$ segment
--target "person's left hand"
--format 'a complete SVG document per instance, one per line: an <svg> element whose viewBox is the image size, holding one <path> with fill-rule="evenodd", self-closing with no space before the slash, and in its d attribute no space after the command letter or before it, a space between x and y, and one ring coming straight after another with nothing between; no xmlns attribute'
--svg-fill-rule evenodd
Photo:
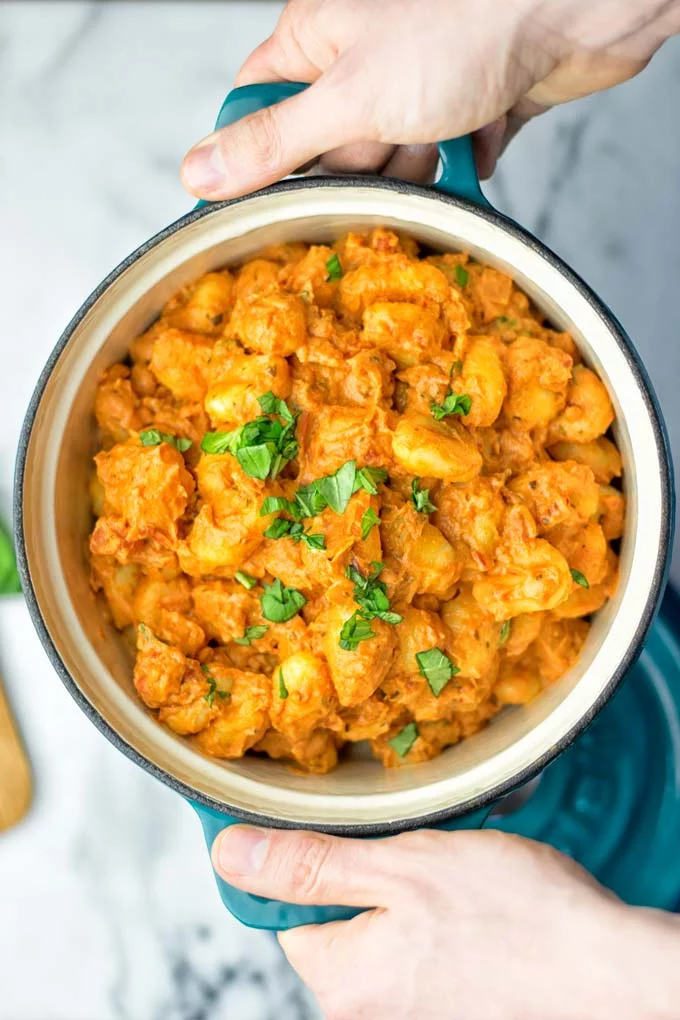
<svg viewBox="0 0 680 1020"><path fill-rule="evenodd" d="M219 835L213 847L213 866L226 881L253 894L295 903L374 907L348 921L301 927L278 935L289 961L317 996L327 1020L590 1020L676 1020L679 997L677 957L680 934L677 920L670 915L626 907L575 863L545 845L491 831L421 831L383 839L343 839L314 833L256 829L236 824Z"/></svg>

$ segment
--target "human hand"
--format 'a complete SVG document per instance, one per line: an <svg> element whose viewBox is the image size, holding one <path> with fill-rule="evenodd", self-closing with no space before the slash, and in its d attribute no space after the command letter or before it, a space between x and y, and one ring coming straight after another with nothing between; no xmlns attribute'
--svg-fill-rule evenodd
<svg viewBox="0 0 680 1020"><path fill-rule="evenodd" d="M186 155L182 169L183 184L195 195L212 200L238 196L267 185L319 159L325 172L378 172L415 181L427 181L434 172L438 156L432 142L473 132L480 176L489 176L503 147L527 119L553 105L616 85L640 71L665 39L680 29L680 0L474 0L289 0L272 36L250 55L237 78L237 85L284 80L314 83L306 92L250 116L205 138Z"/></svg>
<svg viewBox="0 0 680 1020"><path fill-rule="evenodd" d="M308 832L256 829L238 824L219 834L213 847L213 864L224 880L250 893L295 903L375 907L348 921L301 927L278 935L290 962L316 995L327 1020L577 1020L677 1020L680 986L677 963L680 923L671 915L626 907L573 862L545 845L498 833L421 831L378 840L341 839Z"/></svg>

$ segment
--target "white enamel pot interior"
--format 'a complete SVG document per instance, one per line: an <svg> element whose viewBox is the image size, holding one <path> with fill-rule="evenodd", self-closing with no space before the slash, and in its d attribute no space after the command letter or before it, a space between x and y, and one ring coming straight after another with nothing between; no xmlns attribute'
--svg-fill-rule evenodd
<svg viewBox="0 0 680 1020"><path fill-rule="evenodd" d="M487 804L535 774L581 731L607 699L636 656L662 593L671 524L669 465L662 426L645 375L616 322L584 284L539 243L493 211L396 181L322 178L286 182L247 198L196 210L148 242L108 277L75 316L46 366L29 409L19 452L16 498L17 539L25 590L34 622L58 672L90 719L126 754L194 801L244 818L276 825L308 826L335 832L382 833L435 822ZM167 299L186 282L214 268L237 263L267 244L288 241L329 242L350 229L362 230L382 223L407 232L437 250L462 250L509 273L558 328L572 332L586 360L605 381L616 408L615 436L624 458L627 516L618 593L597 616L577 666L529 706L505 710L483 731L427 763L388 771L364 754L350 759L328 776L301 776L278 762L252 756L232 763L209 758L156 722L133 691L131 655L89 589L86 548L91 522L86 486L96 439L92 411L96 382L102 370L124 356L131 340L150 325Z"/></svg>

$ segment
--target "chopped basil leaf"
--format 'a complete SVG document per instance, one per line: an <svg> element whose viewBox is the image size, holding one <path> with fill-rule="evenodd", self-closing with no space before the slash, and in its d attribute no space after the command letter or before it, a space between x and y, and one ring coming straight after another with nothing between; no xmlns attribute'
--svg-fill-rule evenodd
<svg viewBox="0 0 680 1020"><path fill-rule="evenodd" d="M306 599L299 590L288 588L277 577L271 585L264 584L264 591L260 598L262 614L269 621L278 623L285 622L293 618L306 603Z"/></svg>
<svg viewBox="0 0 680 1020"><path fill-rule="evenodd" d="M461 265L456 265L454 270L454 274L457 281L461 288L465 288L469 280L469 272Z"/></svg>
<svg viewBox="0 0 680 1020"><path fill-rule="evenodd" d="M383 468L376 468L368 466L356 471L356 475L353 487L353 492L357 492L361 487L371 495L376 495L378 491L377 485L385 481L388 476L387 470Z"/></svg>
<svg viewBox="0 0 680 1020"><path fill-rule="evenodd" d="M325 536L321 534L310 534L305 532L301 536L301 540L311 549L315 549L320 550L325 549Z"/></svg>
<svg viewBox="0 0 680 1020"><path fill-rule="evenodd" d="M502 625L499 636L499 646L504 645L507 641L509 637L510 633L510 620L506 620Z"/></svg>
<svg viewBox="0 0 680 1020"><path fill-rule="evenodd" d="M365 541L373 527L380 525L380 518L373 508L369 507L364 513L361 520L361 537L362 541Z"/></svg>
<svg viewBox="0 0 680 1020"><path fill-rule="evenodd" d="M419 479L414 478L412 482L411 491L411 500L417 511L422 513L429 514L436 511L436 506L432 504L429 498L429 489L421 489Z"/></svg>
<svg viewBox="0 0 680 1020"><path fill-rule="evenodd" d="M242 637L234 639L235 643L245 646L249 646L256 640L262 637L270 628L266 625L254 625L246 627L244 634Z"/></svg>
<svg viewBox="0 0 680 1020"><path fill-rule="evenodd" d="M575 583L588 590L590 586L588 581L584 574L579 571L575 569L571 569L571 576Z"/></svg>
<svg viewBox="0 0 680 1020"><path fill-rule="evenodd" d="M354 490L354 486L356 475L356 462L352 460L342 465L334 474L322 477L313 483L316 490L330 508L339 514L344 513Z"/></svg>
<svg viewBox="0 0 680 1020"><path fill-rule="evenodd" d="M155 429L141 431L139 435L142 446L146 447L159 445L164 442L183 453L191 447L192 441L184 437L177 437L171 434L161 432Z"/></svg>
<svg viewBox="0 0 680 1020"><path fill-rule="evenodd" d="M342 277L343 273L342 267L337 253L335 253L327 260L326 265L327 275L326 280L327 282L339 280Z"/></svg>
<svg viewBox="0 0 680 1020"><path fill-rule="evenodd" d="M277 415L283 418L287 422L294 422L294 416L283 399L277 397L270 391L257 398L258 402L264 413L268 415Z"/></svg>
<svg viewBox="0 0 680 1020"><path fill-rule="evenodd" d="M326 501L316 487L316 483L314 482L308 485L301 487L296 491L295 498L295 504L297 516L305 518L316 516L322 512L326 507Z"/></svg>
<svg viewBox="0 0 680 1020"><path fill-rule="evenodd" d="M280 511L288 512L294 517L296 514L296 508L293 502L284 497L274 496L269 496L265 498L258 515L263 516Z"/></svg>
<svg viewBox="0 0 680 1020"><path fill-rule="evenodd" d="M373 562L373 571L365 578L355 566L349 565L346 569L346 576L355 584L354 597L361 610L361 615L367 620L378 618L393 626L402 622L403 617L390 609L390 604L385 583L377 579L383 567L383 563Z"/></svg>
<svg viewBox="0 0 680 1020"><path fill-rule="evenodd" d="M388 741L389 746L401 757L405 757L412 747L419 735L417 724L412 722L403 727L395 737Z"/></svg>
<svg viewBox="0 0 680 1020"><path fill-rule="evenodd" d="M304 531L302 523L295 521L291 521L281 518L276 518L268 528L264 532L265 537L272 539L279 539L283 537L289 537L296 543L302 540L309 548L318 549L325 549L325 536L321 534L311 534Z"/></svg>
<svg viewBox="0 0 680 1020"><path fill-rule="evenodd" d="M244 571L239 570L235 574L235 580L248 590L250 590L257 585L258 581L256 578Z"/></svg>
<svg viewBox="0 0 680 1020"><path fill-rule="evenodd" d="M442 404L432 402L430 406L431 414L436 420L440 420L446 416L451 415L467 415L471 409L472 399L468 394L458 395L449 391L446 396Z"/></svg>
<svg viewBox="0 0 680 1020"><path fill-rule="evenodd" d="M284 425L278 417L263 415L233 430L226 432L208 432L203 438L201 445L203 451L210 454L221 454L228 453L236 457L247 476L261 479L276 478L283 467L297 455L298 443L295 434L297 417L290 412L286 405L272 394L268 393L259 399L265 406L275 408L275 412L286 421Z"/></svg>
<svg viewBox="0 0 680 1020"><path fill-rule="evenodd" d="M223 700L231 696L228 691L218 690L216 684L216 680L206 665L202 665L201 668L204 674L209 687L208 692L204 695L204 699L212 706L216 695Z"/></svg>
<svg viewBox="0 0 680 1020"><path fill-rule="evenodd" d="M446 685L460 670L451 661L449 657L438 648L433 648L426 651L416 653L415 657L418 664L419 672L427 681L433 694L438 697Z"/></svg>
<svg viewBox="0 0 680 1020"><path fill-rule="evenodd" d="M371 639L376 636L371 626L370 621L363 617L357 609L345 623L342 628L340 634L339 644L342 649L348 651L354 651L360 642Z"/></svg>
<svg viewBox="0 0 680 1020"><path fill-rule="evenodd" d="M463 367L463 362L460 360L456 360L451 366L449 373L449 378L453 378L453 376L461 372Z"/></svg>
<svg viewBox="0 0 680 1020"><path fill-rule="evenodd" d="M293 525L293 522L277 517L268 528L264 532L265 537L273 540L277 540L288 535Z"/></svg>
<svg viewBox="0 0 680 1020"><path fill-rule="evenodd" d="M286 686L282 670L282 668L279 668L278 680L279 688L279 698L284 701L288 696L288 690Z"/></svg>

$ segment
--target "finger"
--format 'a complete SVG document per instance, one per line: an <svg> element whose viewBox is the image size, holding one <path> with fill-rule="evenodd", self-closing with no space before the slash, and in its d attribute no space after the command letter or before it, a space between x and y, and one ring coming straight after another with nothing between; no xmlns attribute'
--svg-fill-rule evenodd
<svg viewBox="0 0 680 1020"><path fill-rule="evenodd" d="M337 65L308 89L275 106L264 109L248 116L204 139L188 153L183 162L181 175L185 187L196 196L214 201L243 195L281 179L309 161L332 149L361 140L370 134L370 103L359 93L353 102L341 100L338 94L343 72L336 72Z"/></svg>
<svg viewBox="0 0 680 1020"><path fill-rule="evenodd" d="M322 155L320 162L322 172L330 174L355 173L380 173L391 157L395 149L393 145L377 142L361 142L335 149Z"/></svg>
<svg viewBox="0 0 680 1020"><path fill-rule="evenodd" d="M396 862L394 848L390 848L387 841L356 840L329 836L313 832L257 829L249 826L233 825L219 834L212 848L213 866L225 881L250 893L298 904L341 905L352 907L368 907L385 906L395 898L403 884L396 874L401 869L403 853L397 851Z"/></svg>
<svg viewBox="0 0 680 1020"><path fill-rule="evenodd" d="M493 122L482 127L472 135L472 141L478 175L483 180L489 178L493 173L500 154L508 118L504 115Z"/></svg>
<svg viewBox="0 0 680 1020"><path fill-rule="evenodd" d="M422 184L430 184L434 179L439 157L437 145L417 144L398 146L382 171L384 176L391 177Z"/></svg>
<svg viewBox="0 0 680 1020"><path fill-rule="evenodd" d="M286 45L281 35L281 30L277 28L276 32L256 48L245 61L236 78L236 86L242 86L264 82L279 81L293 81L314 82L322 72L306 56L300 47L293 42Z"/></svg>

